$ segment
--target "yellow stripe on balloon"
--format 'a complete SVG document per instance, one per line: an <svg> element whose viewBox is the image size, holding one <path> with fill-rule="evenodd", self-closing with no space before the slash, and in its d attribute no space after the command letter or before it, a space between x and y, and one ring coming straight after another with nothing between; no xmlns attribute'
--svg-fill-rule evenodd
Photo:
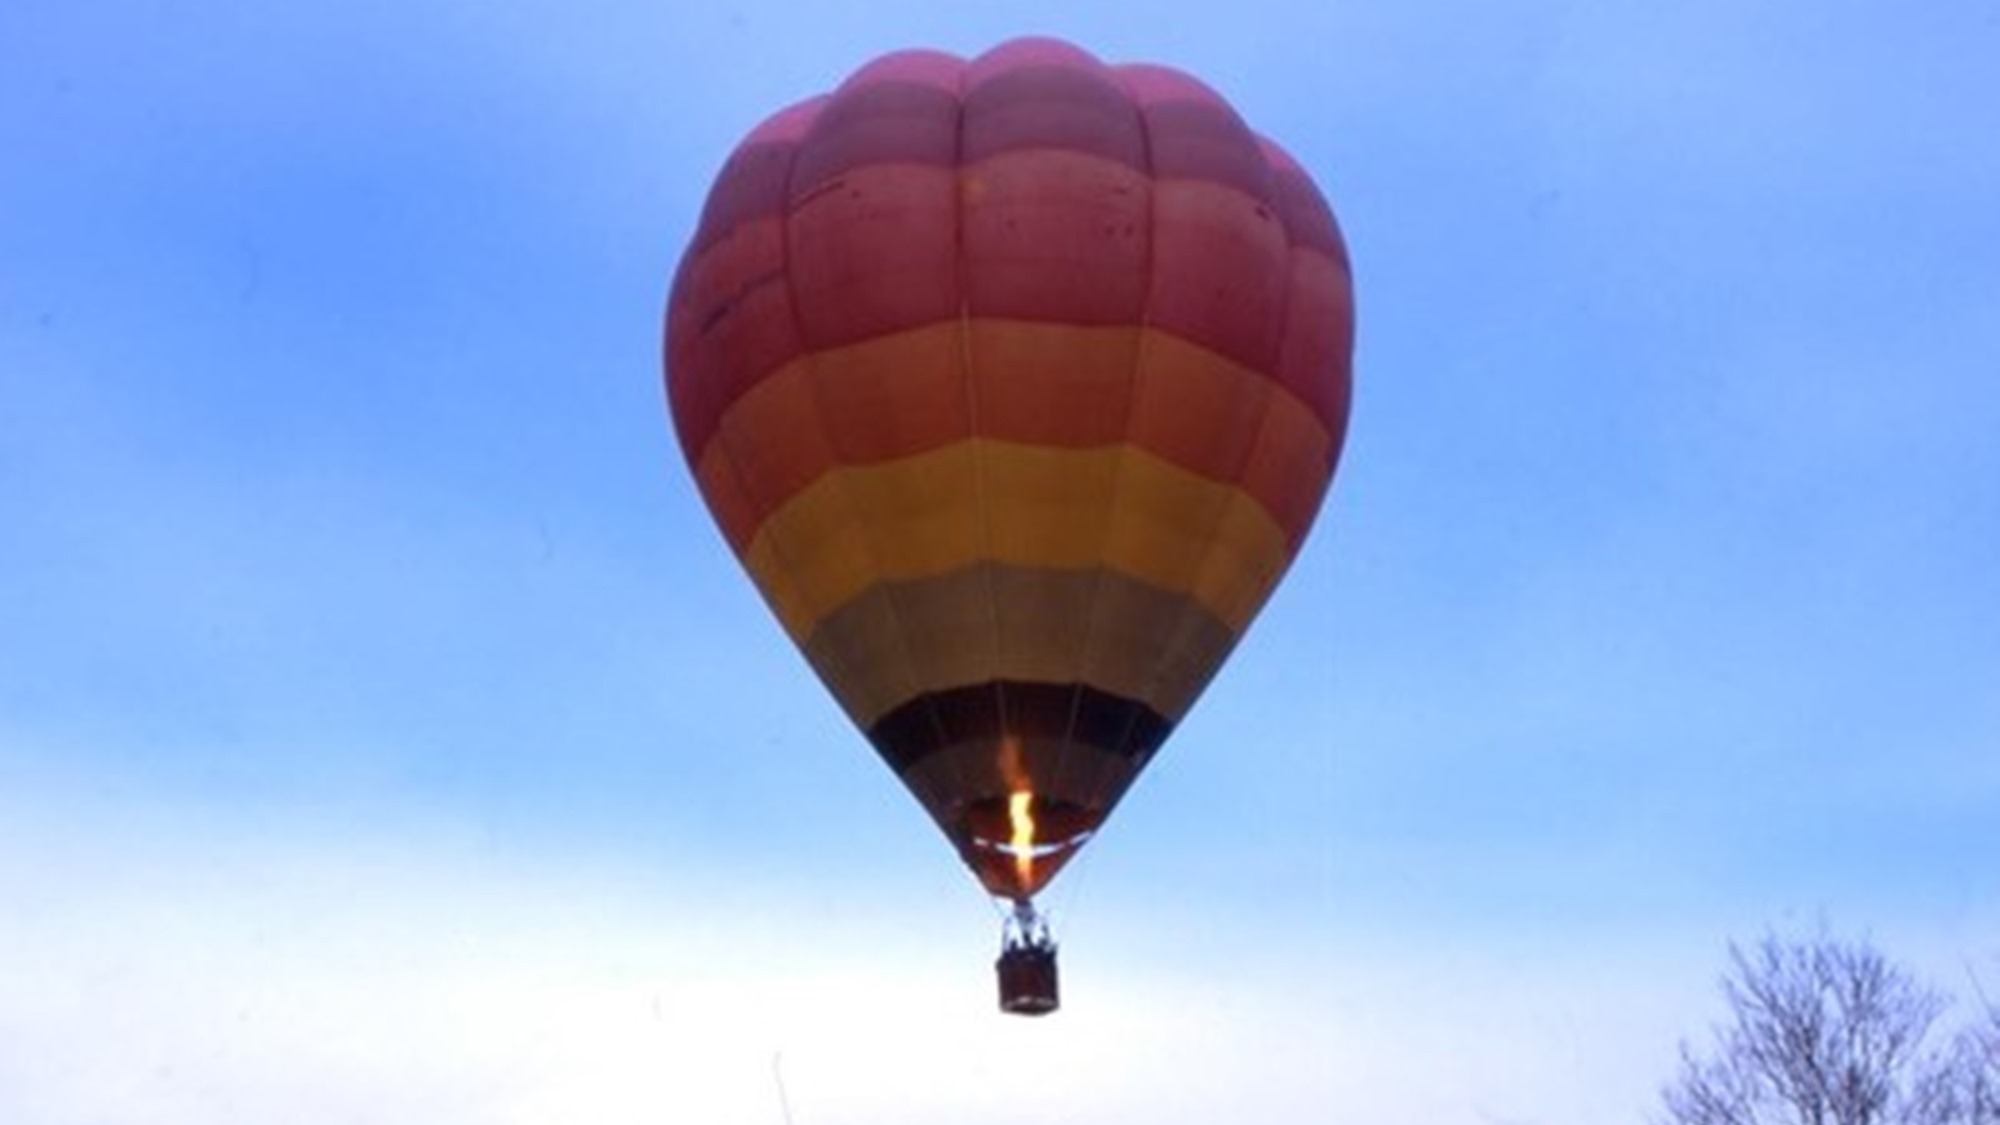
<svg viewBox="0 0 2000 1125"><path fill-rule="evenodd" d="M793 638L803 643L825 617L878 583L931 577L984 561L1016 566L1074 569L1100 565L1170 593L1188 595L1237 633L1247 625L1290 559L1285 532L1262 507L1235 486L1211 480L1130 445L1074 450L974 439L892 462L834 469L795 495L765 520L744 553L744 562Z"/></svg>

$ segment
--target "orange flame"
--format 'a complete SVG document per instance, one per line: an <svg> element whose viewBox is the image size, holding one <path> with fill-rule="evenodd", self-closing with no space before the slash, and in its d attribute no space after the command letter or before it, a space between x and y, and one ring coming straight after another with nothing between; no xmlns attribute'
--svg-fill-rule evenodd
<svg viewBox="0 0 2000 1125"><path fill-rule="evenodd" d="M1021 790L1011 793L1009 800L1009 815L1012 832L1010 842L1018 878L1024 889L1031 884L1033 861L1033 844L1036 825L1031 811L1032 791Z"/></svg>

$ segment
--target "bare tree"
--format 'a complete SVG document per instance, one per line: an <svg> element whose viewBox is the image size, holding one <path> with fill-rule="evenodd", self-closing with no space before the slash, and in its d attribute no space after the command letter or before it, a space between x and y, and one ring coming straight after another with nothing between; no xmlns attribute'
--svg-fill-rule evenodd
<svg viewBox="0 0 2000 1125"><path fill-rule="evenodd" d="M1956 1035L1942 1064L1931 1075L1924 1094L1929 1115L1926 1120L1947 1125L2000 1125L2000 1007L1982 997L1983 1017Z"/></svg>
<svg viewBox="0 0 2000 1125"><path fill-rule="evenodd" d="M1961 1040L1962 1057L1956 1070L1962 1077L1967 1094L1963 1119L1968 1125L2000 1125L2000 1008L1988 1005L1984 1023L1970 1030Z"/></svg>
<svg viewBox="0 0 2000 1125"><path fill-rule="evenodd" d="M1927 1042L1946 1001L1866 944L1848 944L1822 935L1812 940L1791 943L1769 935L1752 951L1731 945L1731 968L1721 982L1731 1019L1717 1028L1711 1052L1699 1056L1683 1042L1679 1076L1662 1091L1667 1123L1680 1125L2000 1125L1993 1118L1967 1116L1972 1097L1991 1095L1991 1086L1976 1091L1964 1082L1956 1050L1934 1051Z"/></svg>

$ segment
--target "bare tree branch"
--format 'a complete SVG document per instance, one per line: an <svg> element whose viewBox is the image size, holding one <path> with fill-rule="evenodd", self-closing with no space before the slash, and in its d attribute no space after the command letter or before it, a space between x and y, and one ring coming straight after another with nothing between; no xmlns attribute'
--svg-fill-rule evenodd
<svg viewBox="0 0 2000 1125"><path fill-rule="evenodd" d="M1946 1000L1864 943L1847 943L1821 934L1806 941L1786 941L1768 934L1753 950L1731 945L1729 969L1720 982L1730 1019L1715 1028L1711 1050L1701 1055L1682 1043L1679 1076L1661 1091L1669 1125L2000 1125L1994 1106L2000 1099L2000 1031L1979 1039L1962 1035L1942 1052L1928 1046ZM1989 1063L1984 1080L1975 1062Z"/></svg>

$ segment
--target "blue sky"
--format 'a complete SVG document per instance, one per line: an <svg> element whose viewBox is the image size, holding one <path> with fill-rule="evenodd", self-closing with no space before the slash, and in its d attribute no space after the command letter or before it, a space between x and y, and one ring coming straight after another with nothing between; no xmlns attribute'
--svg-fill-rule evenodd
<svg viewBox="0 0 2000 1125"><path fill-rule="evenodd" d="M1727 940L1825 919L1956 985L1969 967L2000 980L2000 286L1999 16L1978 3L1166 4L1084 13L1062 4L301 4L15 1L0 14L0 917L0 1117L23 1122L780 1122L775 1060L798 1123L1248 1120L1553 1123L1640 1119L1684 1036L1700 1035ZM748 127L887 49L921 44L970 53L1025 32L1062 34L1108 59L1165 61L1203 76L1315 173L1342 219L1355 260L1361 320L1355 419L1341 479L1286 587L1104 834L1055 888L1068 1006L1050 1021L1005 1020L990 1010L995 920L940 838L826 699L713 532L674 447L657 378L659 310L710 175Z"/></svg>

